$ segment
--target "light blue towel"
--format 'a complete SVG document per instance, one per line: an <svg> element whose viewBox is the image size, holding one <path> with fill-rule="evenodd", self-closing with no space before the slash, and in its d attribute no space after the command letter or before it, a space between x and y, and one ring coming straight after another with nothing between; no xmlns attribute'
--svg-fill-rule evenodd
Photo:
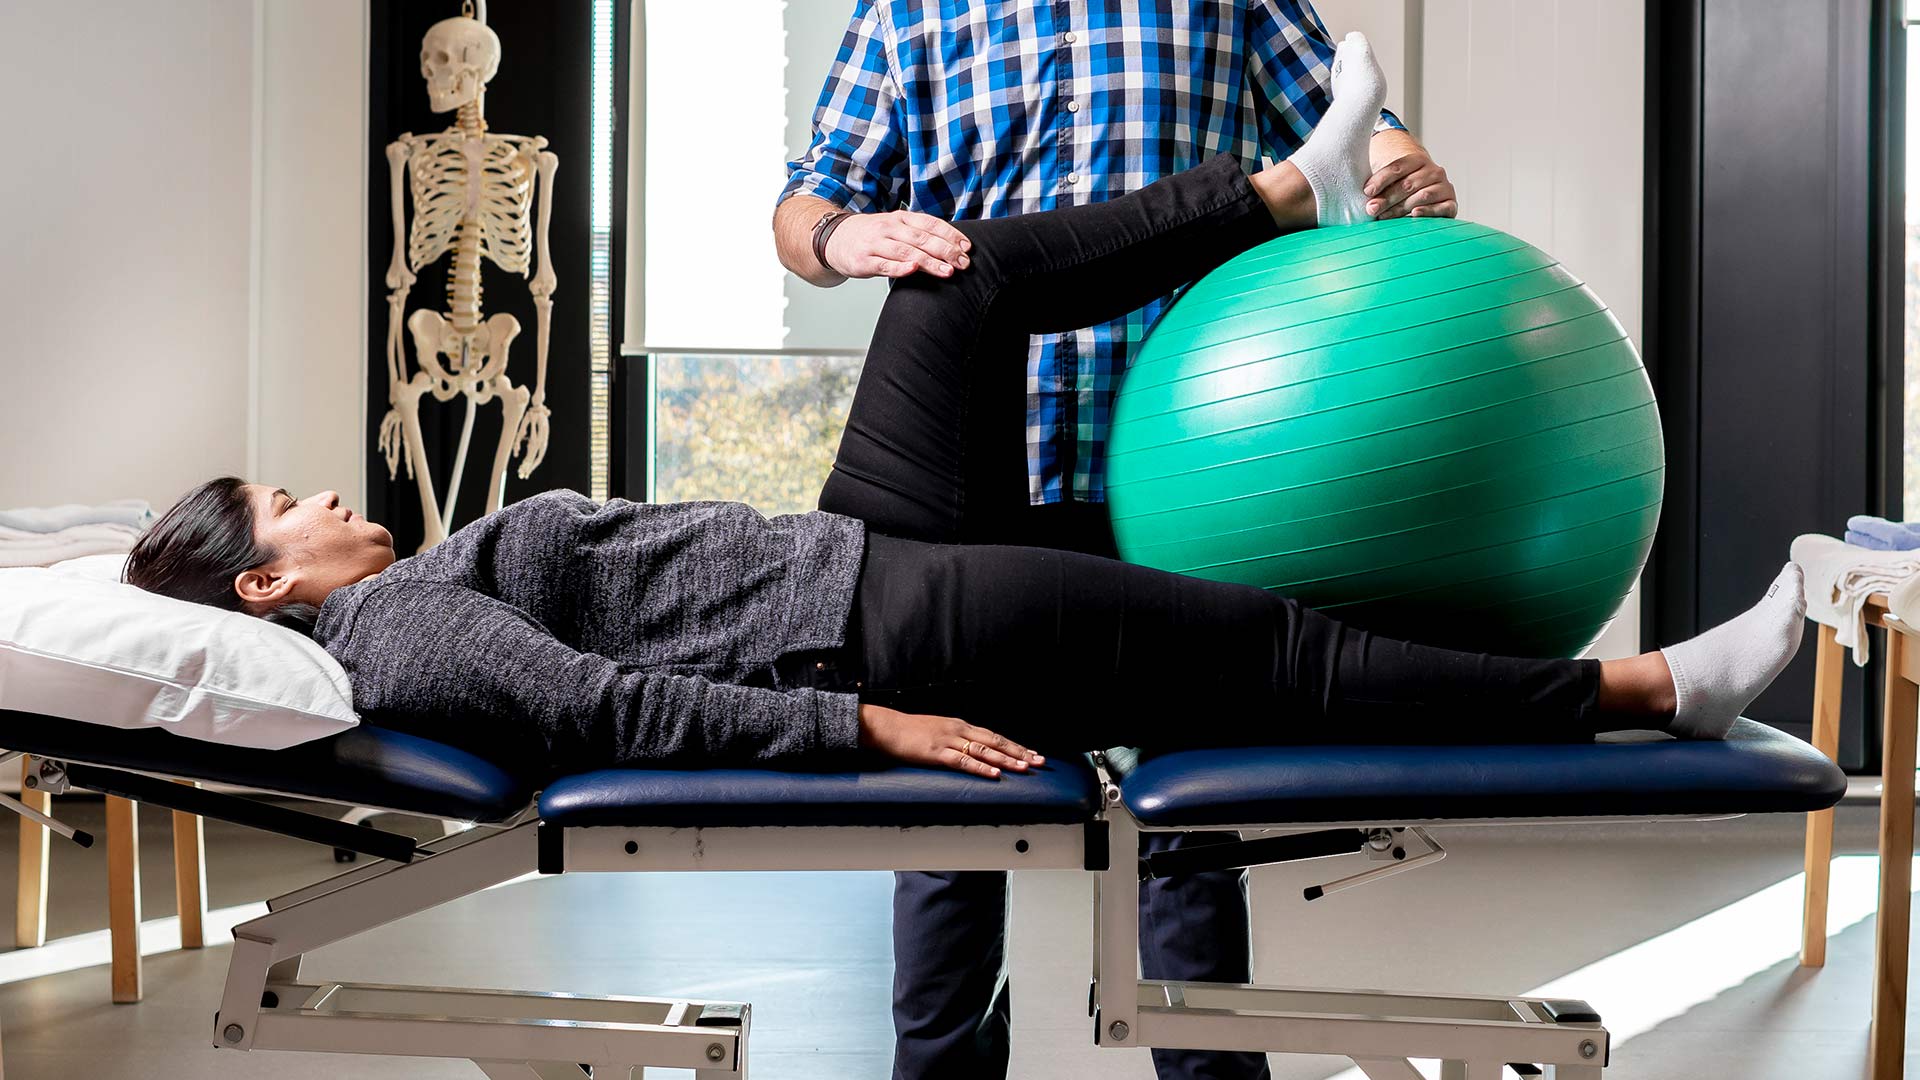
<svg viewBox="0 0 1920 1080"><path fill-rule="evenodd" d="M1874 516L1856 515L1848 519L1846 542L1878 550L1909 550L1920 549L1920 523L1901 523Z"/></svg>
<svg viewBox="0 0 1920 1080"><path fill-rule="evenodd" d="M70 504L40 508L35 507L0 510L0 527L35 533L53 533L77 526L93 524L118 524L143 529L155 519L149 504L145 500L127 499L96 506Z"/></svg>

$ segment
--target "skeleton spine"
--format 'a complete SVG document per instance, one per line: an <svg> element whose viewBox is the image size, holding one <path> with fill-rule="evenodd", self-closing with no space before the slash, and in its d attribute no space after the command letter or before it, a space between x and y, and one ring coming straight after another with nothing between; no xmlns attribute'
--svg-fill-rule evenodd
<svg viewBox="0 0 1920 1080"><path fill-rule="evenodd" d="M450 317L455 329L465 336L479 326L482 295L481 279L480 226L477 214L471 214L461 224L455 246L453 262L447 285ZM470 140L485 136L488 127L483 116L483 92L458 108L456 127ZM477 178L468 177L469 184L477 183Z"/></svg>
<svg viewBox="0 0 1920 1080"><path fill-rule="evenodd" d="M456 330L463 334L471 333L479 325L482 293L481 280L480 228L478 220L463 221L455 246L453 264L447 280L450 319Z"/></svg>
<svg viewBox="0 0 1920 1080"><path fill-rule="evenodd" d="M483 103L484 91L471 101L459 106L456 116L456 126L469 137L477 137L487 132L487 125L483 113Z"/></svg>

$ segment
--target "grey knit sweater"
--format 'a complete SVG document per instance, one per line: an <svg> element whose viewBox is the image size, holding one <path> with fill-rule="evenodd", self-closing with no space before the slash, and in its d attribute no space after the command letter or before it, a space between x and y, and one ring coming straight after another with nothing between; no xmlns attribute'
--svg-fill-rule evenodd
<svg viewBox="0 0 1920 1080"><path fill-rule="evenodd" d="M482 742L506 729L535 727L552 767L572 770L636 762L720 763L790 759L857 747L857 698L806 688L779 689L771 667L784 653L838 647L843 640L864 548L864 526L852 519L820 512L766 519L748 506L716 502L657 505L614 500L602 505L572 491L553 491L521 501L468 525L431 550L397 562L375 577L332 591L321 608L314 636L348 670L357 710L384 723L458 738L464 730Z"/></svg>

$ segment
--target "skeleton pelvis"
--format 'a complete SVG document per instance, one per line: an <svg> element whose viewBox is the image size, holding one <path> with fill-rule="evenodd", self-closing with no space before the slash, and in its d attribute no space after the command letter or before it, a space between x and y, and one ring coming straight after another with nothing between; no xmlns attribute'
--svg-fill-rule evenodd
<svg viewBox="0 0 1920 1080"><path fill-rule="evenodd" d="M510 347L522 328L516 318L506 313L493 315L468 332L461 332L450 320L436 312L423 309L410 314L406 322L420 367L433 380L432 395L443 402L463 393L471 394L476 404L487 404L496 393L494 378L506 369Z"/></svg>

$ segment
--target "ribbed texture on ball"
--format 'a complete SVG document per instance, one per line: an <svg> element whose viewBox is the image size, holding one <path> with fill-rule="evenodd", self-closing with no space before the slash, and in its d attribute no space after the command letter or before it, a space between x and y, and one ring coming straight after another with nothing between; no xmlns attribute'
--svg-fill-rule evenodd
<svg viewBox="0 0 1920 1080"><path fill-rule="evenodd" d="M1121 554L1135 563L1279 591L1359 627L1422 642L1511 655L1574 656L1590 646L1618 610L1647 559L1659 514L1664 474L1661 431L1651 386L1634 346L1605 305L1553 258L1510 236L1475 223L1434 219L1398 220L1291 234L1240 255L1188 289L1152 332L1117 395L1109 449L1107 495Z"/></svg>

